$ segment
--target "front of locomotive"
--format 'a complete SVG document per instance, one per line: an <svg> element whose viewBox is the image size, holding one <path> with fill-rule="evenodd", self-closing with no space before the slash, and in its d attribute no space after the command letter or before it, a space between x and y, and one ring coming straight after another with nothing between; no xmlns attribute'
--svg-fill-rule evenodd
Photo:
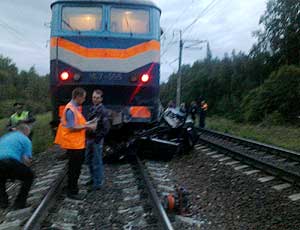
<svg viewBox="0 0 300 230"><path fill-rule="evenodd" d="M158 120L160 60L160 10L152 2L145 0L58 0L51 4L52 11L50 61L50 83L53 108L53 123L57 124L64 107L70 99L72 90L77 87L83 87L87 92L87 100L83 107L83 111L91 102L91 95L94 89L101 89L104 93L104 104L109 109L113 125L130 124L148 124Z"/></svg>

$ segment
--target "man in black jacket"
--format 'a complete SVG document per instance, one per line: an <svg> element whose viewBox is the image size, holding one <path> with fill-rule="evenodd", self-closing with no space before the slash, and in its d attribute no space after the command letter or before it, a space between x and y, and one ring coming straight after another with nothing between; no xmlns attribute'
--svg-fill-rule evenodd
<svg viewBox="0 0 300 230"><path fill-rule="evenodd" d="M92 179L92 186L93 190L99 190L103 184L104 180L103 159L102 161L103 144L104 138L109 131L110 125L108 118L107 111L102 103L103 99L103 92L100 89L94 90L92 97L93 106L89 110L88 114L87 119L90 123L97 122L97 126L95 131L88 131L86 135L87 140L86 151L86 157Z"/></svg>
<svg viewBox="0 0 300 230"><path fill-rule="evenodd" d="M204 101L206 100L202 100L200 106L199 122L199 128L205 128L205 123L206 113L208 108L208 104Z"/></svg>

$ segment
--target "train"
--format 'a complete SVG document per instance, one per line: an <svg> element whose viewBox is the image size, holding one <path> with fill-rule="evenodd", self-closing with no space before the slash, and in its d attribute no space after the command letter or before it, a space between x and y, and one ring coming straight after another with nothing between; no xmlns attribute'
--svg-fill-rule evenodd
<svg viewBox="0 0 300 230"><path fill-rule="evenodd" d="M50 48L50 87L53 115L52 126L57 126L65 106L71 98L71 93L74 88L81 87L87 91L87 99L82 108L83 114L91 103L91 96L94 89L101 89L104 93L104 104L108 111L113 129L134 130L138 127L148 126L156 122L159 118L160 107L159 96L160 66L160 39L161 33L160 20L161 10L156 4L148 0L56 0L51 5L52 14Z"/></svg>

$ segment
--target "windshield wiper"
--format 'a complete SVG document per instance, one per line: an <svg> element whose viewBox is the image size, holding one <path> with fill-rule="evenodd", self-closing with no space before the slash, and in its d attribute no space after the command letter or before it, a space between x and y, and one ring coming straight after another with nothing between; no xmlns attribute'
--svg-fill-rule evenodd
<svg viewBox="0 0 300 230"><path fill-rule="evenodd" d="M127 16L125 16L126 23L130 31L130 35L132 38L133 35L131 27L128 20Z"/></svg>
<svg viewBox="0 0 300 230"><path fill-rule="evenodd" d="M72 30L70 31L77 32L79 34L80 34L80 30L76 29L73 28L68 22L63 19L62 18L62 22L70 29Z"/></svg>

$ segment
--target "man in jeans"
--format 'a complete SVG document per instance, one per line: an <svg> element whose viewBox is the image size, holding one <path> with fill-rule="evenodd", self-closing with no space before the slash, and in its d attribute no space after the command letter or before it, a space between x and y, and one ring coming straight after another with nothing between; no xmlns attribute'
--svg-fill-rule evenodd
<svg viewBox="0 0 300 230"><path fill-rule="evenodd" d="M29 191L33 182L33 178L34 176L32 171L30 168L31 164L32 150L32 145L30 140L28 137L30 133L30 129L28 125L22 123L16 126L16 130L9 133L0 138L0 208L7 208L9 204L8 200L8 196L6 192L6 185L7 179L16 179L22 181L22 185L19 192L18 196L15 200L13 208L16 209L21 209L26 207L26 202Z"/></svg>
<svg viewBox="0 0 300 230"><path fill-rule="evenodd" d="M103 92L100 89L94 90L92 97L93 106L89 110L87 120L92 123L97 121L97 126L95 131L88 131L87 134L86 157L92 179L90 183L92 186L92 190L99 190L103 184L104 180L104 173L102 156L103 148L103 144L104 138L108 132L110 127L106 109L102 103L103 99Z"/></svg>

